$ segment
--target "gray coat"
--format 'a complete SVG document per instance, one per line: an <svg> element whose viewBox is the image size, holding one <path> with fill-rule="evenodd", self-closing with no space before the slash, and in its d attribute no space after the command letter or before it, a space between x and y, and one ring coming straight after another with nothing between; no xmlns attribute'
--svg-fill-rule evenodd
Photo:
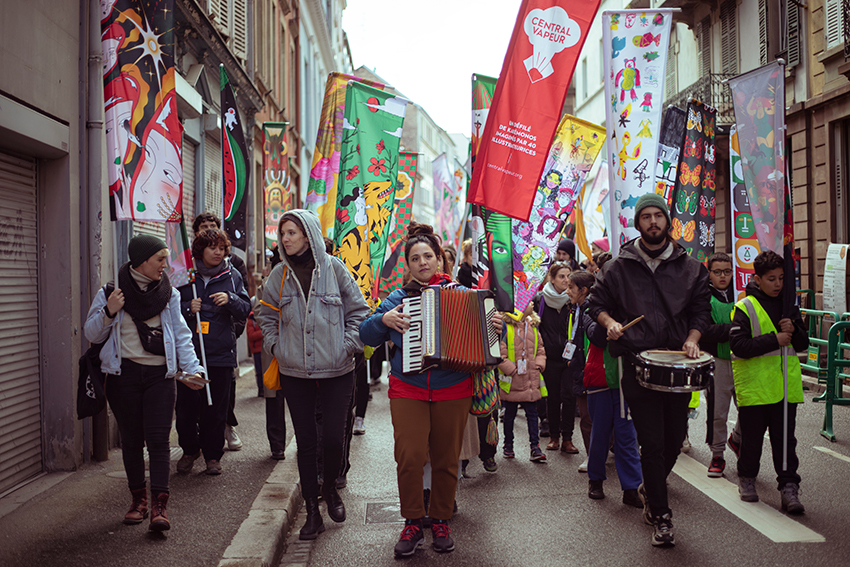
<svg viewBox="0 0 850 567"><path fill-rule="evenodd" d="M363 351L363 345L359 338L359 325L368 315L370 310L360 290L342 261L326 253L319 219L315 213L301 209L287 212L296 214L305 227L315 261L309 295L305 298L301 285L289 265L286 254L281 253L282 262L275 267L264 284L263 302L279 307L281 313L263 304L256 318L263 332L264 350L274 355L278 362L281 374L294 377L315 379L336 377L354 371L354 353ZM281 281L285 267L287 271L281 293ZM279 250L283 251L283 244L279 241Z"/></svg>

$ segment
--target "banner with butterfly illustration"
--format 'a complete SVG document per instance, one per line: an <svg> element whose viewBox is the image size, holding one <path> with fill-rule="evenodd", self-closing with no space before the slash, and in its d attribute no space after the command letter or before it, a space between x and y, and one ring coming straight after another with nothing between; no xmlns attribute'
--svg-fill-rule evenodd
<svg viewBox="0 0 850 567"><path fill-rule="evenodd" d="M605 99L610 181L609 194L611 219L608 226L612 254L616 256L621 245L640 235L634 224L634 208L640 195L655 191L655 172L666 64L672 17L669 9L656 10L603 11L603 48Z"/></svg>
<svg viewBox="0 0 850 567"><path fill-rule="evenodd" d="M295 201L296 197L291 190L290 162L286 137L287 123L264 122L262 126L263 136L263 146L264 234L265 246L271 248L277 243L278 239L277 227L281 216L287 211L296 207Z"/></svg>
<svg viewBox="0 0 850 567"><path fill-rule="evenodd" d="M404 271L404 256L403 251L406 233L412 217L412 210L418 157L416 153L401 152L399 156L399 165L396 188L394 214L387 245L384 263L381 272L379 287L379 292L386 294L402 287Z"/></svg>
<svg viewBox="0 0 850 567"><path fill-rule="evenodd" d="M656 183L655 192L667 200L668 209L672 210L674 193L676 183L679 160L686 129L686 112L678 107L671 106L666 109L659 137L656 171L655 175Z"/></svg>
<svg viewBox="0 0 850 567"><path fill-rule="evenodd" d="M738 127L733 123L729 131L729 177L732 181L731 185L733 226L732 233L732 246L733 268L735 272L735 299L741 299L746 295L744 291L756 271L753 267L753 262L761 251L756 234L756 226L750 213L750 199L747 193L747 187L744 183L744 175L741 165L741 155L738 149Z"/></svg>
<svg viewBox="0 0 850 567"><path fill-rule="evenodd" d="M672 222L671 236L686 250L689 255L704 263L713 252L715 243L715 216L716 162L715 141L716 112L714 108L692 99L688 102L686 131L679 163L671 212Z"/></svg>
<svg viewBox="0 0 850 567"><path fill-rule="evenodd" d="M175 29L173 0L163 0L152 7L139 0L100 0L101 20L107 169L111 219L162 222L178 222L182 214L182 126L178 118L174 63Z"/></svg>
<svg viewBox="0 0 850 567"><path fill-rule="evenodd" d="M542 177L539 182L528 222L512 220L514 294L515 308L522 311L532 299L544 277L568 219L574 212L578 197L584 186L585 179L604 144L606 133L602 127L569 115L563 115L549 150Z"/></svg>
<svg viewBox="0 0 850 567"><path fill-rule="evenodd" d="M784 134L785 130L784 65L776 61L729 80L728 84L732 93L741 162L741 172L748 195L757 238L762 250L770 249L780 255L784 253L785 184Z"/></svg>
<svg viewBox="0 0 850 567"><path fill-rule="evenodd" d="M349 81L355 81L379 89L384 89L384 84L337 72L328 75L311 168L304 208L316 212L319 217L324 235L330 238L334 237L334 229L341 155L341 141L343 137L343 127L346 93Z"/></svg>
<svg viewBox="0 0 850 567"><path fill-rule="evenodd" d="M357 82L350 82L346 90L345 113L343 121L340 170L342 174L337 199L334 232L335 253L345 264L370 306L374 307L378 298L374 294L384 259L394 205L398 174L400 140L408 100Z"/></svg>

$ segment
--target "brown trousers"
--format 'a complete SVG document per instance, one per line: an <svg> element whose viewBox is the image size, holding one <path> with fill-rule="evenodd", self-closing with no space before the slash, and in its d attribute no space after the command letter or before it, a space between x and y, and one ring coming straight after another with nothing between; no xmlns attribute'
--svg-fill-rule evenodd
<svg viewBox="0 0 850 567"><path fill-rule="evenodd" d="M420 519L428 513L433 519L448 520L452 517L458 478L458 464L464 432L471 405L471 397L455 400L434 402L397 398L390 400L390 404L394 433L398 486L402 516L407 519ZM423 471L429 455L432 469L430 512L425 510L423 495Z"/></svg>

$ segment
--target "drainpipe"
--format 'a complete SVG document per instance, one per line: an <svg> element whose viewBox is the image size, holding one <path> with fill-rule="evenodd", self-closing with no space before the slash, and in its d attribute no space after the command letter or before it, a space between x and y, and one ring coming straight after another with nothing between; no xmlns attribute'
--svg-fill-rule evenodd
<svg viewBox="0 0 850 567"><path fill-rule="evenodd" d="M86 140L87 166L85 178L86 185L81 194L81 230L85 232L80 242L86 253L84 266L83 286L84 296L83 306L86 311L101 284L102 202L103 184L103 158L104 154L103 139L104 115L101 32L99 10L91 9L87 12L88 30L88 46ZM92 454L94 459L98 461L108 460L108 411L105 409L92 418ZM90 6L97 6L97 3L82 1Z"/></svg>

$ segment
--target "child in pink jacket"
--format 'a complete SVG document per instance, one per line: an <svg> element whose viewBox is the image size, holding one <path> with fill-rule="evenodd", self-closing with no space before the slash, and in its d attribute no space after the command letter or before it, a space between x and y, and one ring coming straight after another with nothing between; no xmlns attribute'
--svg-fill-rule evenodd
<svg viewBox="0 0 850 567"><path fill-rule="evenodd" d="M525 411L528 427L531 450L530 460L536 462L545 462L546 456L539 447L538 415L536 402L546 395L542 375L547 361L542 339L537 328L540 320L530 307L525 313L504 313L505 332L500 343L503 362L498 366L501 403L505 409L504 422L504 441L503 454L505 458L515 458L513 443L514 439L513 426L520 404Z"/></svg>

